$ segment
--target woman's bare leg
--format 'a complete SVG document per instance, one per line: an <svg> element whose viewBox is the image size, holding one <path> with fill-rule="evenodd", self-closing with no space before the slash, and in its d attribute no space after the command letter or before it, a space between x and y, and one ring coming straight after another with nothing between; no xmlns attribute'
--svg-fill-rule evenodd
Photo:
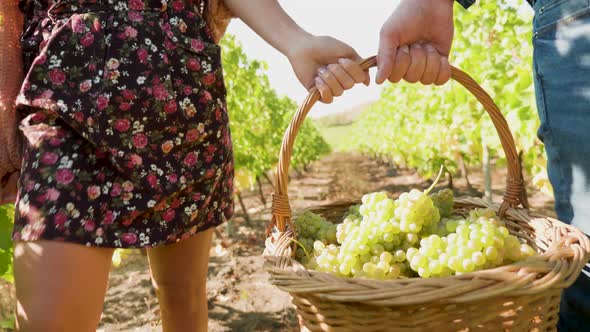
<svg viewBox="0 0 590 332"><path fill-rule="evenodd" d="M148 249L148 255L153 282L159 300L164 332L207 331L208 321L208 311L206 286L209 256L213 229L209 229L178 243L161 247Z"/></svg>
<svg viewBox="0 0 590 332"><path fill-rule="evenodd" d="M17 330L25 332L94 332L99 322L103 307L104 297L107 286L113 249L95 248L85 247L81 245L54 241L37 241L35 242L16 242L14 249L14 267L17 302Z"/></svg>

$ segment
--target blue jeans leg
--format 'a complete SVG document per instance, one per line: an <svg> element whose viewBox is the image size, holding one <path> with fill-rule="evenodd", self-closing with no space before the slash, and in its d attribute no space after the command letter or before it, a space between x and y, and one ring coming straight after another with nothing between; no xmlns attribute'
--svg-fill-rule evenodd
<svg viewBox="0 0 590 332"><path fill-rule="evenodd" d="M590 0L538 0L535 4L534 35L533 39L534 51L534 74L537 104L541 125L538 132L539 138L544 142L548 160L547 166L549 178L554 188L555 202L555 209L559 219L577 227L587 234L590 234ZM586 268L577 280L571 287L565 290L562 297L558 328L559 332L581 332L590 331L590 269Z"/></svg>

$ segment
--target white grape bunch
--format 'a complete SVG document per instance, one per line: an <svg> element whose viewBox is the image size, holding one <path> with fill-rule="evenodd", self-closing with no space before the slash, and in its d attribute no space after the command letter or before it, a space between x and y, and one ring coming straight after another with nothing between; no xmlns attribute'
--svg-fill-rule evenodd
<svg viewBox="0 0 590 332"><path fill-rule="evenodd" d="M310 254L312 251L314 246L314 242L319 241L326 245L337 243L336 234L337 236L337 226L331 223L321 216L306 210L294 220L294 224L297 237L297 241L300 247L296 250L295 254L297 259L305 263L311 258Z"/></svg>
<svg viewBox="0 0 590 332"><path fill-rule="evenodd" d="M393 200L384 192L366 194L362 198L362 204L351 206L340 224L334 225L318 215L308 212L303 213L295 221L299 247L296 252L296 258L308 268L345 277L363 277L377 279L393 279L419 276L423 278L450 276L499 266L521 260L536 254L532 247L523 243L508 231L504 222L491 209L474 209L467 215L453 215L454 196L452 190L446 189L434 194L429 194L440 178L442 170L433 185L425 191L414 189Z"/></svg>

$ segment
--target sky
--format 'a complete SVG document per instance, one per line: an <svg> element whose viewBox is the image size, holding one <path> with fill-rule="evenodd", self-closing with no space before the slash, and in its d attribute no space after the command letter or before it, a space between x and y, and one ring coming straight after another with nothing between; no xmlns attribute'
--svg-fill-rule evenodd
<svg viewBox="0 0 590 332"><path fill-rule="evenodd" d="M327 35L338 39L351 45L363 57L368 57L376 54L378 47L378 37L381 26L396 6L398 0L343 1L339 0L279 0L281 4L287 13L301 26L310 33L317 35ZM262 60L268 63L269 67L267 74L272 85L279 94L289 96L299 104L307 95L305 88L299 82L295 76L287 58L270 46L241 21L233 20L229 27L228 32L235 35L242 44L248 57ZM357 85L329 105L317 103L309 117L316 117L347 110L357 105L378 99L382 88L374 83L375 70L373 69L371 86Z"/></svg>

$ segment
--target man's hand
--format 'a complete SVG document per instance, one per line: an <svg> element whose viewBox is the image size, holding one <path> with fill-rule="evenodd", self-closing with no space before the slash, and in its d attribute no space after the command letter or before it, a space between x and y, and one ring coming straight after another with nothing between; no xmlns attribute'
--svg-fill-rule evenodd
<svg viewBox="0 0 590 332"><path fill-rule="evenodd" d="M424 84L431 84L442 85L450 79L450 65L448 59L454 32L453 19L453 0L403 0L381 28L379 52L377 57L378 67L378 73L375 81L380 84L387 80L398 83L402 78L411 83L415 83L419 81Z"/></svg>

